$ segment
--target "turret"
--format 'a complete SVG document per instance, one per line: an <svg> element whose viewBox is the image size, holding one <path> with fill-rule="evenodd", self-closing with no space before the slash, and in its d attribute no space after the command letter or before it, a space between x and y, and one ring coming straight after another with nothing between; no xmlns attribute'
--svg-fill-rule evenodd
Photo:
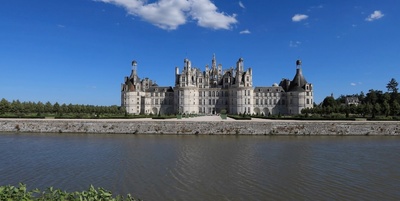
<svg viewBox="0 0 400 201"><path fill-rule="evenodd" d="M133 78L137 76L137 61L135 60L133 60L131 64L132 68L132 70L130 78Z"/></svg>
<svg viewBox="0 0 400 201"><path fill-rule="evenodd" d="M239 72L243 72L244 70L244 62L243 58L239 58L239 59L236 64L237 71Z"/></svg>
<svg viewBox="0 0 400 201"><path fill-rule="evenodd" d="M191 63L189 59L185 58L184 61L184 70L190 70L191 66Z"/></svg>

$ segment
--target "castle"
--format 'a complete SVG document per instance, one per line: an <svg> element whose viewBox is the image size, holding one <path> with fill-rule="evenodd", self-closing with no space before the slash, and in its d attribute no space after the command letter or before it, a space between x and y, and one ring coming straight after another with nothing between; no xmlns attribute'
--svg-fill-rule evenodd
<svg viewBox="0 0 400 201"><path fill-rule="evenodd" d="M184 58L184 65L181 73L178 66L175 69L175 87L168 86L164 87L158 85L148 78L140 79L137 73L137 62L133 60L131 75L125 78L124 82L121 87L121 104L129 114L174 114L178 113L195 114L218 114L222 110L226 110L228 114L256 114L268 116L268 115L285 114L291 115L296 114L300 114L303 108L313 108L313 85L307 82L302 73L302 67L300 59L296 61L296 74L292 80L284 79L279 84L274 84L269 87L254 87L252 80L252 68L245 69L243 57L236 62L236 68L231 68L223 71L221 64L217 65L216 58L214 54L211 66L206 66L204 72L198 68L192 67L190 60Z"/></svg>

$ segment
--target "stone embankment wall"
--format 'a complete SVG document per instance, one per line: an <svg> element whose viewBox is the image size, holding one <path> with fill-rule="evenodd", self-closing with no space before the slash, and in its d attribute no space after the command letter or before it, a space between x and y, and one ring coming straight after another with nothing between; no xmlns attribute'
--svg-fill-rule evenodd
<svg viewBox="0 0 400 201"><path fill-rule="evenodd" d="M38 120L32 119L0 119L0 132L47 133L74 133L117 134L196 134L219 135L317 135L400 135L400 122L378 122L336 121L215 121L211 122L199 121L166 121L156 120L146 121L124 120L52 120L42 119Z"/></svg>

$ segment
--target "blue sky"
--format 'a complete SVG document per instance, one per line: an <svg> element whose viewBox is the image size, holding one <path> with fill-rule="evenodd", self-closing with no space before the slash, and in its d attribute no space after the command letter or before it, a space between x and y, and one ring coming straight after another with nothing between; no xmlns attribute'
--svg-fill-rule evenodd
<svg viewBox="0 0 400 201"><path fill-rule="evenodd" d="M206 64L211 64L212 54L216 54L217 61L226 69L234 66L239 57L244 57L246 67L253 68L253 86L270 86L284 78L292 79L295 73L295 61L300 58L303 62L303 73L308 81L314 84L315 101L318 103L333 92L334 96L366 92L370 89L386 91L385 85L393 78L400 81L400 1L396 0L351 0L347 1L321 0L228 0L67 0L39 0L35 1L19 0L2 1L0 8L0 97L10 100L51 102L99 105L120 105L120 87L124 77L130 75L132 59L138 61L138 73L141 78L148 77L156 81L160 86L172 86L174 82L174 69L177 65L182 69L184 57L192 60L192 65L204 70Z"/></svg>

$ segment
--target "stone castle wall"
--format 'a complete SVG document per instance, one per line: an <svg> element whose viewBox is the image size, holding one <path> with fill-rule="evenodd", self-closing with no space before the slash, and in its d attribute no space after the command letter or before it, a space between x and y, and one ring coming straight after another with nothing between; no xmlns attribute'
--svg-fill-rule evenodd
<svg viewBox="0 0 400 201"><path fill-rule="evenodd" d="M148 121L128 120L62 120L32 119L0 119L0 132L9 132L16 133L20 132L29 133L84 133L107 134L195 134L218 135L393 135L400 136L400 123L396 122L342 121L267 121L263 122L257 121L217 121L213 122L195 121L184 121L152 120Z"/></svg>

